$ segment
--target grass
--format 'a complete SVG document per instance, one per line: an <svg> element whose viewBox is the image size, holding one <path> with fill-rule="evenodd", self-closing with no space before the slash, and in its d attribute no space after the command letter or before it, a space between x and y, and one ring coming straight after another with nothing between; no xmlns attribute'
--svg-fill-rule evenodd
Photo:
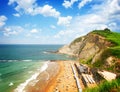
<svg viewBox="0 0 120 92"><path fill-rule="evenodd" d="M77 38L72 42L71 43L72 46L74 44L81 41L82 39L82 37L78 37L80 38Z"/></svg>
<svg viewBox="0 0 120 92"><path fill-rule="evenodd" d="M115 58L120 58L120 33L112 32L108 30L109 31L103 30L95 30L90 33L97 34L98 34L106 38L106 40L110 41L113 45L112 47L104 49L104 50L100 59L94 63L92 64L91 65L92 58L90 58L86 61L82 60L80 60L81 63L86 64L91 67L95 67L101 69L105 69L109 71L117 72L115 69L115 65L107 67L106 66L105 61L107 57L112 56L117 57ZM75 42L81 39L79 37Z"/></svg>
<svg viewBox="0 0 120 92"><path fill-rule="evenodd" d="M101 36L105 37L108 41L112 42L115 46L120 46L120 33L108 31L102 30L95 30L91 33L102 35Z"/></svg>
<svg viewBox="0 0 120 92"><path fill-rule="evenodd" d="M106 40L110 41L113 45L112 47L105 49L101 57L101 60L95 62L92 66L92 67L96 67L100 69L102 68L103 70L104 66L104 61L105 61L107 57L112 56L117 57L115 58L120 58L120 33L112 32L109 30L105 31L107 30L96 30L92 32L90 33L92 33L100 35L106 38ZM117 79L110 82L106 81L103 82L98 86L94 88L87 88L82 92L120 92L120 79ZM105 68L107 69L105 70L111 71L115 71L115 65L114 65L110 67Z"/></svg>
<svg viewBox="0 0 120 92"><path fill-rule="evenodd" d="M116 47L112 47L108 49L108 51L111 55L116 57L119 58L120 58L120 46L114 46Z"/></svg>
<svg viewBox="0 0 120 92"><path fill-rule="evenodd" d="M100 35L106 38L106 40L110 41L113 45L112 47L105 49L102 55L101 60L95 63L94 66L99 67L101 67L102 66L104 62L103 61L105 61L106 58L110 56L113 56L117 58L120 58L120 33L110 31L109 29L105 30L95 30L92 32L91 33ZM102 60L102 63L101 61Z"/></svg>
<svg viewBox="0 0 120 92"><path fill-rule="evenodd" d="M100 69L104 69L110 71L116 72L116 63L118 65L116 62L115 65L107 67L105 65L105 61L107 57L112 56L117 57L115 58L120 58L120 33L112 32L109 30L105 31L107 30L95 30L92 32L91 33L100 35L106 38L106 40L110 41L113 45L111 47L104 49L104 51L102 55L100 60L97 61L93 64L91 64L92 59L91 58L86 61L82 61L82 60L79 62L86 64L88 64L88 66L93 67L99 68ZM82 91L85 92L120 92L120 78L115 80L114 80L110 82L107 81L101 82L99 86L92 88L86 88ZM117 74L118 72L119 74L120 70L117 70L118 71ZM79 40L78 38L77 41Z"/></svg>
<svg viewBox="0 0 120 92"><path fill-rule="evenodd" d="M98 86L93 88L87 88L82 92L120 92L120 79L117 79L110 82L106 81L105 81L100 84L98 88Z"/></svg>

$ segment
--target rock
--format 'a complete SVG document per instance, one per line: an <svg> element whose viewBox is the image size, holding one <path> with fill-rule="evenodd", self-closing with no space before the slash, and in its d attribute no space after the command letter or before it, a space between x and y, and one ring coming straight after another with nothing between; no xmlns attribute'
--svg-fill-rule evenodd
<svg viewBox="0 0 120 92"><path fill-rule="evenodd" d="M92 58L93 58L92 63L93 63L100 58L101 55L104 49L110 47L111 45L111 43L109 42L103 37L97 34L90 33L85 36L75 39L71 44L63 46L63 47L58 50L58 53L67 54L69 55L78 57L80 60L86 61Z"/></svg>
<svg viewBox="0 0 120 92"><path fill-rule="evenodd" d="M116 58L112 56L108 57L106 60L106 64L107 66L111 66L115 64L116 62Z"/></svg>

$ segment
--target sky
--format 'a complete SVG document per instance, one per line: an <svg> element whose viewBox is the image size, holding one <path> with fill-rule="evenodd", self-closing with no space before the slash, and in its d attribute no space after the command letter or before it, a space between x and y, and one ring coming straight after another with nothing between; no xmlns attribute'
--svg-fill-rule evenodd
<svg viewBox="0 0 120 92"><path fill-rule="evenodd" d="M76 38L80 36L82 36L88 33L93 30L96 30L108 28L115 32L120 32L120 0L0 0L0 44L68 44Z"/></svg>

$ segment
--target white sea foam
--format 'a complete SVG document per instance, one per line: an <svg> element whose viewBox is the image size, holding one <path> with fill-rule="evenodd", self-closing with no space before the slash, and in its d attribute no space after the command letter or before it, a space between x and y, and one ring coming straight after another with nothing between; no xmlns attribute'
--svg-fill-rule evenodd
<svg viewBox="0 0 120 92"><path fill-rule="evenodd" d="M13 91L16 92L25 92L24 88L27 86L30 81L34 81L32 82L32 86L36 84L38 82L37 78L39 74L47 69L49 61L47 62L45 62L41 68L38 70L40 71L38 71L34 74L27 80L23 83L22 83Z"/></svg>
<svg viewBox="0 0 120 92"><path fill-rule="evenodd" d="M19 60L6 60L4 61L13 62L17 62Z"/></svg>
<svg viewBox="0 0 120 92"><path fill-rule="evenodd" d="M48 63L50 62L47 62L41 67L40 72L41 72L45 71L48 67Z"/></svg>
<svg viewBox="0 0 120 92"><path fill-rule="evenodd" d="M26 65L24 68L23 66L23 69L27 69Z"/></svg>
<svg viewBox="0 0 120 92"><path fill-rule="evenodd" d="M31 60L0 60L0 62L16 62L20 61L29 62L33 60Z"/></svg>
<svg viewBox="0 0 120 92"><path fill-rule="evenodd" d="M14 85L12 81L11 83L10 81L9 86L13 86Z"/></svg>
<svg viewBox="0 0 120 92"><path fill-rule="evenodd" d="M0 62L16 62L20 60L18 60L0 60Z"/></svg>
<svg viewBox="0 0 120 92"><path fill-rule="evenodd" d="M44 51L43 53L45 54L49 52Z"/></svg>
<svg viewBox="0 0 120 92"><path fill-rule="evenodd" d="M36 79L39 74L40 73L35 73L35 74L30 77L32 78L30 78L23 83L18 86L15 90L14 92L25 92L24 89L27 84L31 81Z"/></svg>
<svg viewBox="0 0 120 92"><path fill-rule="evenodd" d="M8 60L8 62L13 62L15 60Z"/></svg>
<svg viewBox="0 0 120 92"><path fill-rule="evenodd" d="M33 73L33 71L28 71L28 73Z"/></svg>
<svg viewBox="0 0 120 92"><path fill-rule="evenodd" d="M27 62L31 61L33 60L21 60Z"/></svg>
<svg viewBox="0 0 120 92"><path fill-rule="evenodd" d="M50 52L45 51L42 53L46 54L50 54Z"/></svg>

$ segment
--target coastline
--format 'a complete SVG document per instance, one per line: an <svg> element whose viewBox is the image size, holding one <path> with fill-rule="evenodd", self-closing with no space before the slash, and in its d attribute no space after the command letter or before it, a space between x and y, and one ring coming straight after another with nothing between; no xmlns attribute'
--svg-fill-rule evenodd
<svg viewBox="0 0 120 92"><path fill-rule="evenodd" d="M58 62L54 61L55 62L52 61L48 62L47 63L47 68L42 67L44 68L39 71L41 71L36 78L30 81L25 87L22 91L16 91L19 92L25 92L23 91L28 92L46 92L46 89L49 88L49 85L59 72L60 68L60 66ZM43 66L45 66L44 64Z"/></svg>
<svg viewBox="0 0 120 92"><path fill-rule="evenodd" d="M36 78L30 81L29 82L24 88L22 91L14 91L17 92L78 92L78 89L76 84L76 80L75 80L73 71L71 65L74 65L75 62L73 61L64 61L54 60L56 61L52 61L45 63L47 64L47 68L46 65L42 65L46 67L45 69L43 66L43 69L41 69L42 72L38 74ZM82 87L83 89L83 86Z"/></svg>

